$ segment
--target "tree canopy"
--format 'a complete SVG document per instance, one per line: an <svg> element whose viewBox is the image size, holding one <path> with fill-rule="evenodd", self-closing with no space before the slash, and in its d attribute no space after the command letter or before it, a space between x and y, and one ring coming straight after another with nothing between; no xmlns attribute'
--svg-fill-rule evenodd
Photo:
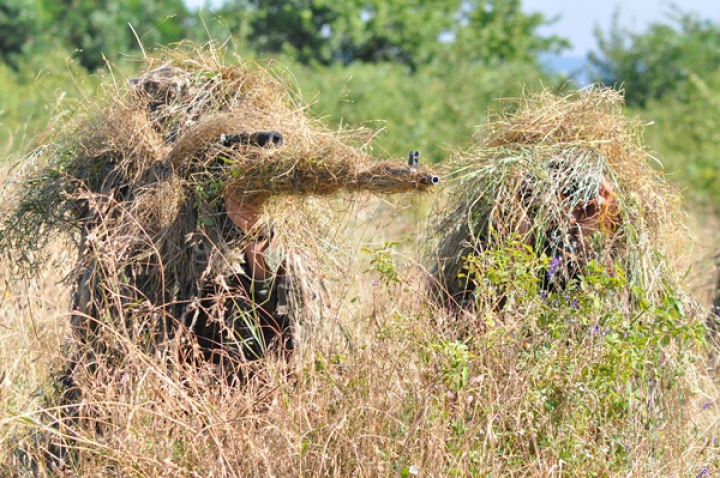
<svg viewBox="0 0 720 478"><path fill-rule="evenodd" d="M307 65L345 65L355 62L374 63L388 61L404 65L413 71L424 65L452 61L492 65L515 60L535 62L539 54L559 51L568 46L567 41L554 36L542 36L538 29L549 22L541 13L524 13L520 0L329 0L225 0L218 9L219 16L232 37L248 49L262 54L285 55ZM7 62L15 55L40 44L60 46L76 53L82 65L91 70L104 66L106 60L114 60L120 55L137 51L141 44L150 47L179 41L187 37L206 38L203 21L180 0L0 0L0 26L4 34L0 42L2 58Z"/></svg>
<svg viewBox="0 0 720 478"><path fill-rule="evenodd" d="M24 53L41 31L41 11L37 2L30 0L0 0L0 32L0 59L13 66L18 56Z"/></svg>
<svg viewBox="0 0 720 478"><path fill-rule="evenodd" d="M243 38L252 48L265 53L287 53L306 64L318 63L324 65L339 63L391 61L407 65L411 70L438 60L447 61L451 56L465 62L495 63L512 60L534 61L539 53L558 51L569 45L566 41L554 36L543 37L537 30L548 22L542 14L527 14L522 11L520 0L398 0L391 2L383 0L229 0L221 11L233 34Z"/></svg>
<svg viewBox="0 0 720 478"><path fill-rule="evenodd" d="M104 66L106 58L112 60L123 54L133 53L138 50L139 44L129 25L134 29L143 44L152 46L180 41L186 36L189 13L182 0L0 0L0 58L13 67L18 56L35 49L63 47L76 52L82 65L91 70Z"/></svg>
<svg viewBox="0 0 720 478"><path fill-rule="evenodd" d="M596 33L600 51L591 53L589 58L599 81L609 85L624 85L627 104L644 107L650 100L662 98L671 95L684 95L692 75L703 76L720 68L720 25L700 18L694 14L676 12L665 21L653 23L645 32L634 32L623 29L619 23L619 15L615 14L612 26L607 35L598 29Z"/></svg>

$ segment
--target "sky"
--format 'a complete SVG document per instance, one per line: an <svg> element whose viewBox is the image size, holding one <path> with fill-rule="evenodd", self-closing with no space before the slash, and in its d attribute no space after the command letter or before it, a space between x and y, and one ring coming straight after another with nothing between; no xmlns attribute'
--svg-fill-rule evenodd
<svg viewBox="0 0 720 478"><path fill-rule="evenodd" d="M594 33L595 26L599 25L602 30L607 32L611 26L613 12L619 7L620 25L632 31L642 32L651 22L665 20L672 9L672 5L679 5L682 12L697 12L701 17L720 23L720 0L684 0L680 3L667 0L627 0L623 1L613 0L522 0L523 8L526 12L542 12L549 18L560 16L557 22L542 29L541 34L555 34L570 40L572 48L564 53L564 56L586 56L589 51L596 48ZM188 6L196 8L203 4L205 0L185 0ZM209 4L220 4L223 0L210 0Z"/></svg>
<svg viewBox="0 0 720 478"><path fill-rule="evenodd" d="M527 12L542 12L549 18L560 15L559 21L539 31L544 34L555 34L570 40L573 48L565 53L566 56L586 56L588 52L597 48L594 34L595 26L599 25L603 32L609 31L615 9L619 8L619 20L621 26L635 32L642 32L650 23L666 20L673 10L671 5L678 5L681 12L697 12L700 17L720 23L720 0L684 0L680 3L663 0L627 0L622 2L615 0L523 0L523 9Z"/></svg>

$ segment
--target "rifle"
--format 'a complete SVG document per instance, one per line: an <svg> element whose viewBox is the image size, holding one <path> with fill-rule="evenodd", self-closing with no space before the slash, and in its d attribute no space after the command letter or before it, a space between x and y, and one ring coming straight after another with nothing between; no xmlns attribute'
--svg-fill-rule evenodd
<svg viewBox="0 0 720 478"><path fill-rule="evenodd" d="M378 194L390 194L413 191L424 191L440 183L440 176L419 168L419 151L410 151L407 164L400 164L390 161L378 162L357 154L326 158L290 154L286 155L280 150L266 154L260 151L255 154L248 154L248 147L258 147L263 150L280 148L285 143L283 135L278 131L260 132L221 135L221 145L227 149L220 154L222 161L228 165L231 178L227 185L228 193L242 202L261 203L270 196L283 194L300 195L330 195L342 189L352 192L366 191Z"/></svg>

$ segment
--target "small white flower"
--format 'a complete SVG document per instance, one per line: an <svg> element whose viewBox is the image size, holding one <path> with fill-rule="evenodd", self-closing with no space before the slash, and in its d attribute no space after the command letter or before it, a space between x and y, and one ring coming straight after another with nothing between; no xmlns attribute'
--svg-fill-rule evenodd
<svg viewBox="0 0 720 478"><path fill-rule="evenodd" d="M419 474L419 470L417 466L415 465L413 465L409 467L408 471L410 475L415 475L415 476Z"/></svg>

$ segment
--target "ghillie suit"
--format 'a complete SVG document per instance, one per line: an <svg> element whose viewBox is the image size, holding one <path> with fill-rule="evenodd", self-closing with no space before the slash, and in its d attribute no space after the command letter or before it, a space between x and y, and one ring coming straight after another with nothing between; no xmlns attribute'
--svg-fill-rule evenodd
<svg viewBox="0 0 720 478"><path fill-rule="evenodd" d="M619 92L592 88L562 97L546 92L525 98L485 124L475 136L473 146L466 151L458 151L451 167L458 178L454 194L436 227L437 248L432 254L433 293L440 303L453 310L474 310L479 302L490 301L496 310L502 308L515 293L511 287L497 286L499 279L488 280L492 273L489 257L498 251L514 249L523 255L529 249L543 265L537 273L537 289L542 295L576 287L580 277L587 274L589 263L606 269L611 275L618 265L638 284L657 281L650 273L661 266L638 263L648 258L638 254L638 244L645 245L664 228L677 223L673 218L678 209L668 199L674 197L669 188L648 166L649 157L639 142L640 128L622 115L623 100Z"/></svg>
<svg viewBox="0 0 720 478"><path fill-rule="evenodd" d="M136 307L153 312L150 333L165 342L175 336L178 326L191 332L204 358L216 364L231 365L263 358L270 350L293 350L288 302L289 280L283 263L270 272L262 256L269 240L252 231L264 201L237 205L229 193L219 189L227 160L241 150L244 155L255 158L257 148L281 147L284 138L278 131L213 135L197 139L199 150L187 153L197 155L196 160L205 161L197 170L183 171L194 167L176 156L174 164L168 157L153 164L141 189L165 183L164 187L183 189L182 185L173 182L175 172L212 176L210 190L204 191L204 185L183 204L176 204L179 222L170 226L172 232L156 232L162 234L181 234L187 242L183 252L177 242L170 262L180 269L170 285L158 280L156 267L164 267L163 257L154 257L140 244L130 245L127 265L117 272L123 279L117 291L108 290L104 260L115 263L110 251L101 252L108 242L117 240L117 232L106 228L108 223L132 221L135 216L167 202L170 191L164 191L148 200L162 201L156 205L145 203L134 213L126 208L140 199L128 184L124 171L111 170L101 186L101 195L84 198L78 281L74 289L72 327L83 343L104 343L97 336L103 323L97 319L110 312L111 320L126 316L125 330L133 336L149 338L143 326L138 330ZM149 70L142 78L131 80L131 99L140 109L145 107L150 126L162 137L163 144L172 146L170 154L176 153L176 140L187 141L182 133L210 112L214 114L233 107L208 93L208 85L194 80L187 70L167 65ZM214 139L218 146L226 149L213 162L199 157ZM147 237L142 240L155 247L155 237ZM132 301L132 314L128 315L127 301ZM155 347L157 341L151 338L147 345ZM149 264L141 260L143 256L151 258ZM151 226L142 224L143 234Z"/></svg>
<svg viewBox="0 0 720 478"><path fill-rule="evenodd" d="M12 204L5 206L0 245L18 264L32 267L42 260L45 247L60 234L79 251L75 271L67 280L73 285L72 316L74 343L70 352L72 366L65 376L63 404L79 401L72 389L78 374L110 373L109 384L119 380L124 366L140 354L157 357L169 364L214 363L225 378L244 377L244 367L273 351L292 351L299 323L310 329L326 312L320 267L325 251L308 249L323 228L305 217L283 216L282 205L273 204L275 196L330 195L342 189L382 194L427 190L438 178L405 163L374 161L365 151L364 134L332 131L311 117L279 76L249 62L222 66L214 50L164 51L148 61L146 71L137 79L108 86L102 96L106 104L94 105L54 141L31 154L22 167L35 167L17 187ZM267 265L265 254L270 242L277 242L275 265ZM274 221L261 217L264 208L274 206Z"/></svg>
<svg viewBox="0 0 720 478"><path fill-rule="evenodd" d="M7 248L39 253L58 230L79 238L73 323L76 332L88 344L106 329L148 339L148 345L167 340L178 327L186 327L225 351L230 341L235 351L251 359L264 354L262 350L237 345L260 338L247 336L238 322L257 322L256 317L230 317L232 309L252 316L312 314L311 305L323 288L308 276L319 275L297 264L302 233L312 232L312 225L296 224L275 227L287 254L273 272L280 275L286 302L264 311L259 295L272 295L267 280L259 288L247 271L246 245L268 240L270 227L247 222L243 231L227 214L227 202L259 212L270 197L280 195L330 195L341 189L385 194L426 189L438 179L402 162L373 162L364 151L350 144L358 138L344 132L333 132L308 117L278 77L249 63L223 67L209 55L188 58L177 52L166 52L163 66L150 59L146 74L108 93L109 103L77 121L76 125L59 140L35 153L48 163L24 184L16 208L6 215L2 238ZM290 324L285 319L278 326L284 336Z"/></svg>

